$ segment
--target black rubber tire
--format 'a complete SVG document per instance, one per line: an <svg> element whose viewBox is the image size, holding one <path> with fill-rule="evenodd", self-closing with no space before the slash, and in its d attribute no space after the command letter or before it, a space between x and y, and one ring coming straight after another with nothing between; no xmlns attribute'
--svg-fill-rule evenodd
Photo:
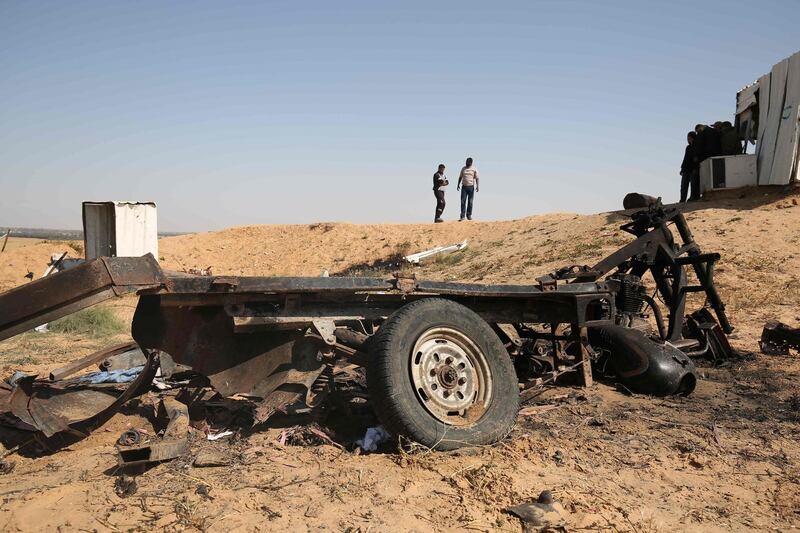
<svg viewBox="0 0 800 533"><path fill-rule="evenodd" d="M409 303L392 314L380 327L372 343L367 371L367 383L370 399L377 416L387 430L429 448L440 450L451 450L466 446L491 444L505 437L513 427L519 408L519 394L517 377L511 360L499 337L483 319L463 305L442 298L428 298ZM493 390L488 408L474 424L467 426L453 426L436 419L421 403L413 387L409 364L415 342L427 329L438 326L453 328L468 336L484 354L491 374Z"/></svg>

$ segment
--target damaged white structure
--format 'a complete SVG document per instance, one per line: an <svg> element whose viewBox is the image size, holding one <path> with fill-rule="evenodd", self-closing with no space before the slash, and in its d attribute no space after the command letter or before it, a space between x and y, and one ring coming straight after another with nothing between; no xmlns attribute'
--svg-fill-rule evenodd
<svg viewBox="0 0 800 533"><path fill-rule="evenodd" d="M85 254L87 260L102 256L115 257L137 257L150 253L158 260L157 210L154 202L107 201L103 202L87 202L82 205Z"/></svg>
<svg viewBox="0 0 800 533"><path fill-rule="evenodd" d="M738 92L736 98L735 129L747 145L755 145L755 153L712 157L701 162L699 170L701 190L705 191L759 185L786 185L797 181L799 151L797 142L800 135L800 114L797 109L800 102L800 51L773 66L772 70Z"/></svg>
<svg viewBox="0 0 800 533"><path fill-rule="evenodd" d="M798 166L798 137L800 133L800 114L797 109L800 102L800 51L774 65L771 71L737 93L736 126L742 138L756 146L754 157L756 170L755 185L785 185L797 180Z"/></svg>

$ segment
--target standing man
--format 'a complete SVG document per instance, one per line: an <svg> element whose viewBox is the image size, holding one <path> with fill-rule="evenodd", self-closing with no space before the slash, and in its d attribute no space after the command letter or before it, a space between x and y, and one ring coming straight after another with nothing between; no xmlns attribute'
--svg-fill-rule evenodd
<svg viewBox="0 0 800 533"><path fill-rule="evenodd" d="M445 208L445 189L449 182L444 174L445 168L445 164L440 164L437 171L433 176L433 191L437 201L434 222L439 223L443 222L441 216Z"/></svg>
<svg viewBox="0 0 800 533"><path fill-rule="evenodd" d="M473 166L473 158L467 158L465 167L461 170L457 186L457 190L461 189L461 209L459 221L464 221L465 215L468 220L472 220L472 213L474 194L479 191L479 175L478 170Z"/></svg>
<svg viewBox="0 0 800 533"><path fill-rule="evenodd" d="M694 145L696 134L693 130L687 134L687 145L685 149L685 154L681 166L680 173L681 177L680 194L680 203L686 202L690 184L691 188L692 200L699 196L699 191L697 191L694 176L697 171L697 164L695 156L695 149Z"/></svg>

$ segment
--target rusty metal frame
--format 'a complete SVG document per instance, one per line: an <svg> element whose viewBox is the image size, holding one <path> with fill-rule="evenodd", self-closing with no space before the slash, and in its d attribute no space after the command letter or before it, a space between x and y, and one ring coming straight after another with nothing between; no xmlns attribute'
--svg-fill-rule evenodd
<svg viewBox="0 0 800 533"><path fill-rule="evenodd" d="M704 292L722 330L727 334L733 331L713 278L714 266L721 256L716 253L703 253L694 239L683 214L678 207L664 207L660 201L655 201L647 207L631 214L632 220L620 228L638 238L622 247L591 267L569 267L539 279L541 286L558 286L557 281L566 281L571 285L582 285L588 282L597 282L613 270L641 277L649 271L654 279L658 292L669 310L666 340L677 341L682 337L687 293ZM693 267L699 285L689 285L685 267ZM677 228L681 243L676 242L670 226ZM608 280L608 284L615 284L614 280Z"/></svg>
<svg viewBox="0 0 800 533"><path fill-rule="evenodd" d="M640 277L649 271L670 312L664 340L680 340L687 293L704 291L723 331L732 331L713 280L713 268L720 255L700 252L681 212L655 202L631 215L632 221L621 227L637 238L591 267L570 267L539 279L537 285L505 285L428 281L397 275L392 279L345 277L267 277L199 276L162 271L152 254L138 258L100 258L0 294L0 340L115 296L136 292L140 296L132 326L132 337L149 356L145 371L112 405L88 419L74 423L47 411L37 399L34 379L25 377L13 391L9 403L14 414L49 437L61 431L77 432L89 428L151 383L161 351L206 377L219 393L226 396L239 393L260 399L269 413L296 398L314 396L314 383L328 372L338 355L363 364L369 350L340 341L336 327L364 331L364 337L396 310L414 300L437 297L461 303L498 328L501 335L523 335L529 340L550 342L553 347L554 375L579 368L584 385L592 385L592 362L597 356L588 342L590 328L616 324L615 298L621 282L605 276L614 270ZM91 356L53 375L67 374L86 365ZM700 285L688 285L686 267L693 267ZM526 323L549 326L544 332L527 328ZM677 244L670 227L675 226L682 242Z"/></svg>
<svg viewBox="0 0 800 533"><path fill-rule="evenodd" d="M775 321L770 321L765 324L760 341L760 346L763 353L771 355L788 355L791 350L800 350L800 328L793 328L785 324Z"/></svg>
<svg viewBox="0 0 800 533"><path fill-rule="evenodd" d="M111 298L146 288L154 288L162 285L165 281L164 275L154 257L150 254L139 258L99 258L10 290L0 295L0 341Z"/></svg>

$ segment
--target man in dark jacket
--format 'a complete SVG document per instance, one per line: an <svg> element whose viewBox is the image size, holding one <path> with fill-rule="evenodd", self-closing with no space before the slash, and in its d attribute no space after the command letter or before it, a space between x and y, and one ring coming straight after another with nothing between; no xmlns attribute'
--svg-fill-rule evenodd
<svg viewBox="0 0 800 533"><path fill-rule="evenodd" d="M680 171L681 178L680 195L680 203L686 202L688 189L691 183L691 199L697 199L699 196L699 176L697 170L697 166L695 148L696 132L690 131L687 135L687 144Z"/></svg>
<svg viewBox="0 0 800 533"><path fill-rule="evenodd" d="M437 171L433 176L433 191L437 201L434 223L439 223L443 222L441 216L445 208L445 189L449 182L448 181L444 174L445 168L445 164L440 164Z"/></svg>
<svg viewBox="0 0 800 533"><path fill-rule="evenodd" d="M738 155L742 153L742 143L738 133L731 123L728 121L723 121L721 127L721 135L722 155Z"/></svg>
<svg viewBox="0 0 800 533"><path fill-rule="evenodd" d="M696 124L695 129L696 137L694 142L695 158L698 165L707 158L722 155L721 138L721 133L716 129L703 124Z"/></svg>

